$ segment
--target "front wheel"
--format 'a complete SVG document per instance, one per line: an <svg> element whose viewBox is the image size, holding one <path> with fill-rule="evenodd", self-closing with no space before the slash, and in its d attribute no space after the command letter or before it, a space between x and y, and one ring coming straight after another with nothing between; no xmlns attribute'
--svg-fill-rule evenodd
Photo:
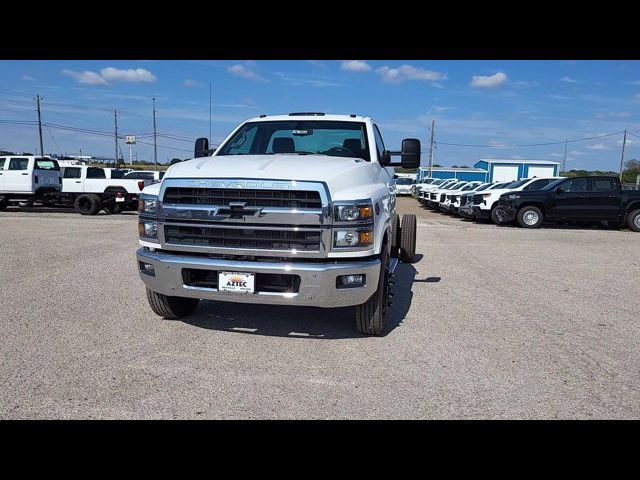
<svg viewBox="0 0 640 480"><path fill-rule="evenodd" d="M538 207L532 206L528 206L521 208L518 212L517 217L517 221L520 226L524 228L539 228L544 220L544 216L542 212Z"/></svg>
<svg viewBox="0 0 640 480"><path fill-rule="evenodd" d="M8 202L4 200L0 200L0 211L2 211L6 209L8 205Z"/></svg>
<svg viewBox="0 0 640 480"><path fill-rule="evenodd" d="M382 245L381 268L377 290L365 303L356 306L356 327L359 332L368 335L382 335L386 324L389 301L389 287L390 283L389 256L386 245Z"/></svg>
<svg viewBox="0 0 640 480"><path fill-rule="evenodd" d="M637 209L631 212L630 212L627 218L627 223L630 229L636 232L640 232L640 209Z"/></svg>
<svg viewBox="0 0 640 480"><path fill-rule="evenodd" d="M156 314L166 319L175 320L185 317L194 311L199 303L199 299L180 297L173 297L164 295L153 291L147 288L146 291L148 301L151 308Z"/></svg>

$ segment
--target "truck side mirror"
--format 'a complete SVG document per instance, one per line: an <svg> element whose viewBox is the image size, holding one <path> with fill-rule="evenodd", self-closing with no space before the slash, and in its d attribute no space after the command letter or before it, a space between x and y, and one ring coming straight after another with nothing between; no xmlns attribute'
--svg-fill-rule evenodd
<svg viewBox="0 0 640 480"><path fill-rule="evenodd" d="M197 139L195 143L194 153L194 157L196 158L209 156L210 152L209 151L209 143L207 138L202 137Z"/></svg>
<svg viewBox="0 0 640 480"><path fill-rule="evenodd" d="M402 141L401 160L401 165L403 168L412 169L420 167L420 148L421 150L420 140L416 139L405 139Z"/></svg>

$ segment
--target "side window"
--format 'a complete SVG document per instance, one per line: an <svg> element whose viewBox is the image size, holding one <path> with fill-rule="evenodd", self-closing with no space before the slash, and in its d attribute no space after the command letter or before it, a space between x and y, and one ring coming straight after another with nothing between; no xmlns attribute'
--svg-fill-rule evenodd
<svg viewBox="0 0 640 480"><path fill-rule="evenodd" d="M564 192L587 192L587 178L574 178L567 181L560 185Z"/></svg>
<svg viewBox="0 0 640 480"><path fill-rule="evenodd" d="M105 179L106 177L105 171L101 168L93 167L91 167L87 169L87 179Z"/></svg>
<svg viewBox="0 0 640 480"><path fill-rule="evenodd" d="M542 180L537 180L531 183L526 187L525 186L524 190L528 190L535 191L540 190L549 184L551 180L545 179L540 179Z"/></svg>
<svg viewBox="0 0 640 480"><path fill-rule="evenodd" d="M257 130L258 130L257 126L247 128L244 134L235 139L233 143L228 146L227 150L227 154L233 155L242 154L250 154L252 145L253 145Z"/></svg>
<svg viewBox="0 0 640 480"><path fill-rule="evenodd" d="M0 169L1 171L4 167L4 166L6 159L4 158L0 158Z"/></svg>
<svg viewBox="0 0 640 480"><path fill-rule="evenodd" d="M385 148L383 140L378 128L377 125L374 125L374 135L376 146L378 160L380 160L383 152L384 152Z"/></svg>
<svg viewBox="0 0 640 480"><path fill-rule="evenodd" d="M28 158L11 158L9 162L9 166L8 170L27 170L29 161Z"/></svg>
<svg viewBox="0 0 640 480"><path fill-rule="evenodd" d="M614 179L597 178L592 180L592 186L593 191L608 191L617 190L617 186Z"/></svg>
<svg viewBox="0 0 640 480"><path fill-rule="evenodd" d="M65 168L64 169L63 178L81 178L81 168L67 167Z"/></svg>
<svg viewBox="0 0 640 480"><path fill-rule="evenodd" d="M48 170L59 171L60 169L57 161L44 158L36 159L34 169L39 170Z"/></svg>
<svg viewBox="0 0 640 480"><path fill-rule="evenodd" d="M159 179L161 180L163 177L165 173L164 171L163 171L159 173Z"/></svg>

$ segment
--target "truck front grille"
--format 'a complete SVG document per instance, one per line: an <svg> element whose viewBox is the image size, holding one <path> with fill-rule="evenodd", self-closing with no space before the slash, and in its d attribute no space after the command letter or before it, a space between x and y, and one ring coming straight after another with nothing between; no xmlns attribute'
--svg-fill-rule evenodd
<svg viewBox="0 0 640 480"><path fill-rule="evenodd" d="M446 194L441 194L440 197L440 203L444 203L446 199Z"/></svg>
<svg viewBox="0 0 640 480"><path fill-rule="evenodd" d="M473 195L473 204L478 205L482 203L483 197L482 195Z"/></svg>
<svg viewBox="0 0 640 480"><path fill-rule="evenodd" d="M303 231L244 228L217 228L213 226L183 226L165 225L164 235L166 244L190 246L232 248L243 249L278 250L286 251L297 250L297 251L314 252L320 250L321 230Z"/></svg>
<svg viewBox="0 0 640 480"><path fill-rule="evenodd" d="M469 198L468 196L461 196L460 201L460 206L464 206L466 205Z"/></svg>
<svg viewBox="0 0 640 480"><path fill-rule="evenodd" d="M257 273L255 279L255 286L256 292L285 293L298 293L300 284L300 278L298 275L282 274L273 274ZM218 290L218 271L190 268L184 268L182 272L183 281L186 286L214 289Z"/></svg>
<svg viewBox="0 0 640 480"><path fill-rule="evenodd" d="M178 204L224 206L229 206L229 202L244 202L250 207L273 207L322 209L322 204L319 192L315 191L293 190L269 190L247 189L202 188L180 187L167 187L163 200L167 204Z"/></svg>

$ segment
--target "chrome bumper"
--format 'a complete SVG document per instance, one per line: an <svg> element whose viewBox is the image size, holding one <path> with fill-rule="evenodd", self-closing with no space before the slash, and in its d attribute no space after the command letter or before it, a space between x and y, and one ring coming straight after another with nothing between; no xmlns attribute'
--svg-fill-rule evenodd
<svg viewBox="0 0 640 480"><path fill-rule="evenodd" d="M240 303L313 306L330 308L362 304L373 295L377 288L380 271L380 259L372 259L349 262L320 262L316 263L298 262L260 262L225 260L148 250L144 247L137 250L137 261L154 265L155 277L139 271L140 277L150 290L169 296L187 297ZM240 294L221 292L214 288L193 287L183 284L182 268L194 268L219 271L245 272L300 275L300 284L298 293L257 292L253 294ZM336 276L352 274L366 274L366 285L362 287L340 289L336 289Z"/></svg>

